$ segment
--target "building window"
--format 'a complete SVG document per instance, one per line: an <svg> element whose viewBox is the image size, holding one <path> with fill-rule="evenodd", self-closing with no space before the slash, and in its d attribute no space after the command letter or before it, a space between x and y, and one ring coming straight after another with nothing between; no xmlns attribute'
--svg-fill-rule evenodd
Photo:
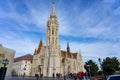
<svg viewBox="0 0 120 80"><path fill-rule="evenodd" d="M54 29L52 29L52 35L54 35Z"/></svg>
<svg viewBox="0 0 120 80"><path fill-rule="evenodd" d="M54 44L54 38L52 38L52 44Z"/></svg>
<svg viewBox="0 0 120 80"><path fill-rule="evenodd" d="M41 62L42 66L44 63L44 59L42 57Z"/></svg>
<svg viewBox="0 0 120 80"><path fill-rule="evenodd" d="M74 63L74 70L76 70L75 60Z"/></svg>

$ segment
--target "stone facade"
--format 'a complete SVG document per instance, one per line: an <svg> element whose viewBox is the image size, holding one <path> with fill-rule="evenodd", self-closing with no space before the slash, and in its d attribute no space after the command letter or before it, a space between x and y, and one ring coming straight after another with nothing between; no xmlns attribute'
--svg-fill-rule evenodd
<svg viewBox="0 0 120 80"><path fill-rule="evenodd" d="M3 66L2 62L4 58L5 59L9 60L9 64L7 65L7 69L6 76L11 76L12 68L14 59L15 51L11 49L3 47L0 43L0 67L4 67Z"/></svg>
<svg viewBox="0 0 120 80"><path fill-rule="evenodd" d="M34 76L36 74L43 74L43 76L50 76L48 77L52 76L53 72L54 74L58 73L61 73L62 75L66 73L72 73L70 72L75 73L81 71L85 72L84 71L84 67L82 61L82 57L80 53L71 53L70 51L69 42L67 45L67 50L65 51L60 50L59 38L58 33L59 28L58 25L58 21L55 11L54 2L52 5L52 11L50 16L47 22L46 42L46 46L44 45L43 44L41 39L38 47L39 48L35 49L35 50L33 58L32 71L31 69L32 74L30 75Z"/></svg>
<svg viewBox="0 0 120 80"><path fill-rule="evenodd" d="M19 57L16 58L15 57L13 66L12 71L12 75L15 76L31 76L31 68L33 56L29 54Z"/></svg>

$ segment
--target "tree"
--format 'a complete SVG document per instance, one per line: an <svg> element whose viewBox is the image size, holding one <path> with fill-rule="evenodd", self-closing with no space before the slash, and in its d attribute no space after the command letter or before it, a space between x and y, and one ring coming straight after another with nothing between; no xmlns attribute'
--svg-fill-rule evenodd
<svg viewBox="0 0 120 80"><path fill-rule="evenodd" d="M115 73L115 71L120 70L120 66L119 68L120 64L117 58L115 57L109 58L111 57L107 57L107 58L103 60L102 65L104 74L108 75L112 75L111 74Z"/></svg>
<svg viewBox="0 0 120 80"><path fill-rule="evenodd" d="M90 69L91 76L92 76L96 75L98 71L98 67L96 63L91 60L90 60L86 62L85 63L85 68L88 72L89 70L87 65L89 65Z"/></svg>

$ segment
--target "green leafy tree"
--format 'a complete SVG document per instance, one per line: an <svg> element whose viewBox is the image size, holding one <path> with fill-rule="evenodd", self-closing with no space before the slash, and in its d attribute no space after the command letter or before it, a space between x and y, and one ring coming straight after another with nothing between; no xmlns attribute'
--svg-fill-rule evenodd
<svg viewBox="0 0 120 80"><path fill-rule="evenodd" d="M98 71L98 67L96 63L91 60L90 60L86 62L85 63L85 68L88 72L90 67L90 72L91 76L92 76L96 75ZM89 65L89 66L88 67L88 65Z"/></svg>
<svg viewBox="0 0 120 80"><path fill-rule="evenodd" d="M107 58L103 60L102 65L104 74L109 75L115 73L115 71L120 70L120 66L119 68L120 64L117 58L115 57L109 58L111 57L107 57Z"/></svg>

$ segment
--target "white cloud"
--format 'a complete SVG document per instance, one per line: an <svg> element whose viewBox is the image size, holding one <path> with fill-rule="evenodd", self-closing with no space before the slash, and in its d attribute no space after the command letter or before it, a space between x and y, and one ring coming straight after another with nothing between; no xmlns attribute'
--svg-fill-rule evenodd
<svg viewBox="0 0 120 80"><path fill-rule="evenodd" d="M110 15L106 15L106 12L109 11L112 3L108 5L102 4L101 6L101 4L95 7L91 7L87 9L82 12L77 12L78 14L69 13L69 10L65 9L64 7L56 8L57 16L58 14L59 26L59 34L63 36L69 36L69 37L73 36L78 38L81 37L90 37L99 39L99 38L104 40L105 39L110 39L112 41L105 44L104 41L100 42L85 43L75 42L76 41L70 43L71 51L76 52L78 52L80 48L81 52L82 50L82 55L85 56L103 57L110 56L120 56L119 51L120 44L119 41L117 41L118 43L111 42L115 39L116 40L120 39L120 34L119 29L120 31L119 25L120 25L118 20L114 20L114 18L115 18L111 12L110 11ZM25 2L29 12L29 15L19 14L14 8L18 6L12 6L12 3L9 3L11 10L9 13L9 15L7 12L0 10L0 18L3 19L7 18L14 19L17 23L18 21L18 25L16 25L17 30L23 31L22 30L28 31L32 31L35 29L35 33L37 31L35 28L40 29L40 32L46 33L46 24L49 16L51 12L50 13L51 10L52 9L45 5L37 5L41 8L37 8L33 5L29 4L29 2ZM0 37L0 42L2 42L2 44L10 48L12 48L16 50L17 55L23 55L26 53L33 53L34 50L39 43L33 42L32 39L27 37L23 39L16 39L16 36L18 36L18 33L14 34L14 30L13 32L8 32L10 31L6 32L12 35L7 35L5 31L3 29L0 34L3 37ZM66 48L66 42L65 40L59 43L61 43L61 47L64 51ZM118 15L120 11L120 10L119 6L113 13L114 13L114 15ZM37 26L33 26L33 29L29 28L30 27L26 24L34 24ZM77 7L74 9L79 9L79 6L76 5L75 7ZM105 0L105 2L108 2L109 0ZM62 2L58 5L61 6ZM27 36L23 34L22 34L22 36ZM115 0L111 0L110 1L114 1ZM39 37L42 35L38 36ZM116 55L113 54L115 53Z"/></svg>
<svg viewBox="0 0 120 80"><path fill-rule="evenodd" d="M5 36L1 38L0 36L0 41L2 45L8 48L12 49L16 51L16 54L14 55L19 56L24 55L29 53L32 54L34 53L35 47L36 49L39 43L34 42L30 39L22 39L24 38L18 39L12 36Z"/></svg>
<svg viewBox="0 0 120 80"><path fill-rule="evenodd" d="M120 43L110 43L108 42L104 43L106 42L101 42L87 43L74 42L70 42L70 47L72 52L79 52L79 48L81 50L82 54L82 56L86 56L97 57L106 58L104 57L111 56L109 57L113 56L117 56L116 57L120 56L120 54L115 54L118 53L119 53L119 49L118 48L120 47ZM63 41L61 43L61 48L64 50L66 50L67 43Z"/></svg>

